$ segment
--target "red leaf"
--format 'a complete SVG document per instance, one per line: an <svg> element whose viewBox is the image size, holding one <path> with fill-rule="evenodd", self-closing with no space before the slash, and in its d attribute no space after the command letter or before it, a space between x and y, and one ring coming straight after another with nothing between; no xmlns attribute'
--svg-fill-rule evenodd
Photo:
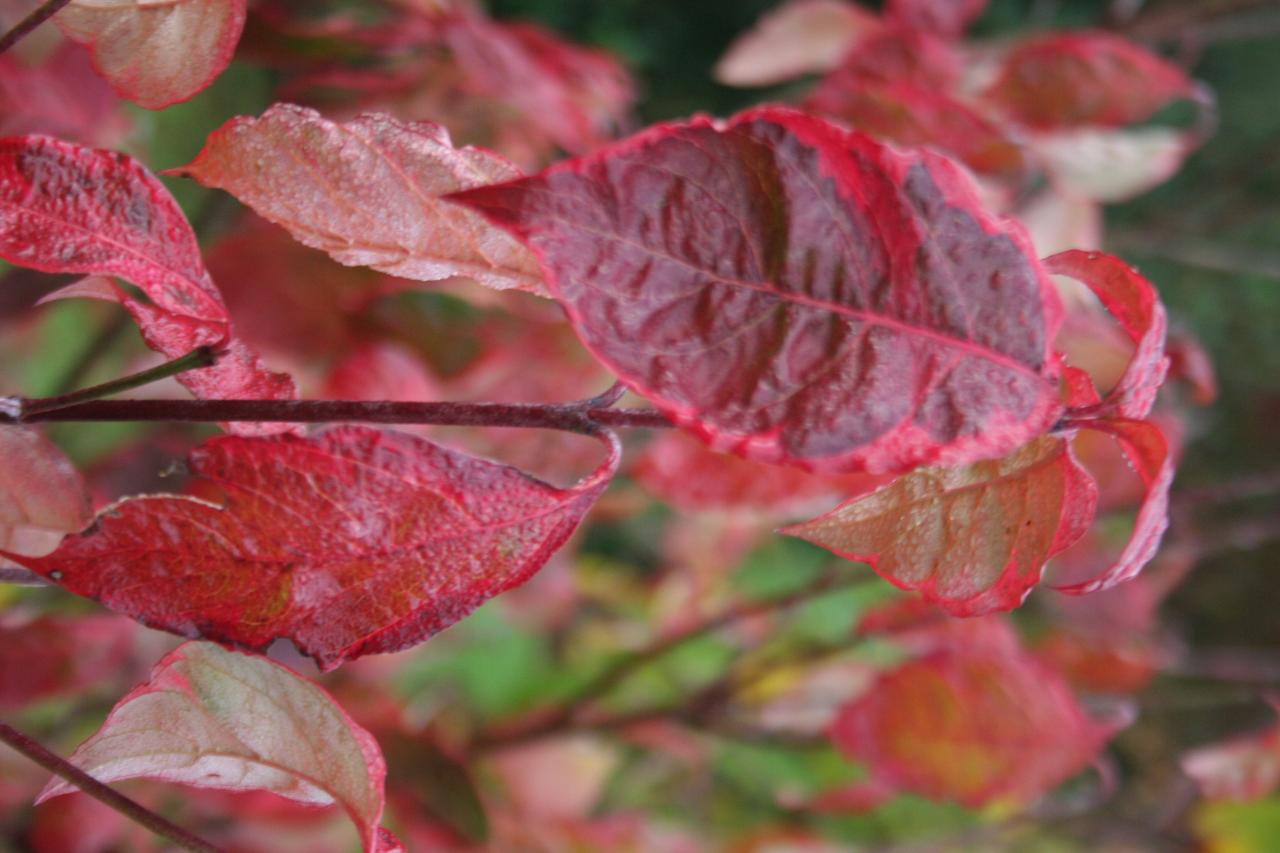
<svg viewBox="0 0 1280 853"><path fill-rule="evenodd" d="M889 672L842 711L830 734L842 752L867 766L873 784L936 799L953 800L975 809L997 800L1031 801L1087 767L1115 729L1087 716L1059 674L1019 649L951 646Z"/></svg>
<svg viewBox="0 0 1280 853"><path fill-rule="evenodd" d="M762 461L792 463L811 470L897 472L928 462L958 463L1008 452L1049 427L1057 417L1056 369L1048 349L1060 319L1060 305L1020 226L983 212L970 181L956 165L930 152L904 154L815 118L784 109L763 108L723 123L701 117L684 124L661 125L585 158L558 165L534 177L454 195L526 239L539 255L549 284L586 345L623 380L715 447Z"/></svg>
<svg viewBox="0 0 1280 853"><path fill-rule="evenodd" d="M64 42L37 64L27 65L13 52L0 57L0 136L39 133L110 147L122 141L132 126L122 109L123 103L91 68L87 53L79 46Z"/></svg>
<svg viewBox="0 0 1280 853"><path fill-rule="evenodd" d="M874 15L847 0L789 0L766 14L750 30L736 38L714 69L715 79L724 85L747 87L771 85L809 73L832 70L861 39L879 30L881 25Z"/></svg>
<svg viewBox="0 0 1280 853"><path fill-rule="evenodd" d="M1215 799L1251 800L1263 797L1280 787L1280 727L1272 726L1263 732L1201 747L1184 755L1181 761L1183 771L1198 784L1204 796Z"/></svg>
<svg viewBox="0 0 1280 853"><path fill-rule="evenodd" d="M75 0L54 18L66 36L89 46L97 69L120 95L150 109L159 109L190 98L208 86L229 64L245 24L246 0L171 0L161 3L137 0L103 3L90 0Z"/></svg>
<svg viewBox="0 0 1280 853"><path fill-rule="evenodd" d="M116 616L47 616L25 623L13 623L0 626L0 707L17 709L36 701L55 696L80 694L100 681L120 673L129 656L136 631L135 624Z"/></svg>
<svg viewBox="0 0 1280 853"><path fill-rule="evenodd" d="M449 46L464 76L463 89L475 95L499 98L524 115L527 122L568 152L581 153L609 140L626 117L634 96L633 84L628 74L610 54L569 43L550 31L532 24L499 22L479 15L464 14L451 17L442 30L443 42Z"/></svg>
<svg viewBox="0 0 1280 853"><path fill-rule="evenodd" d="M0 518L0 550L32 556L42 556L53 551L65 534L83 529L92 516L88 490L81 475L61 450L35 429L12 426L0 426Z"/></svg>
<svg viewBox="0 0 1280 853"><path fill-rule="evenodd" d="M1097 497L1096 484L1074 459L1067 440L1044 437L1006 458L953 469L921 469L871 493L858 496L818 519L784 528L782 532L811 541L844 557L870 564L879 574L902 588L915 590L953 615L970 616L1016 608L1040 579L1046 561L1078 540L1094 519Z"/></svg>
<svg viewBox="0 0 1280 853"><path fill-rule="evenodd" d="M0 258L41 271L109 275L127 279L141 288L150 301L138 300L116 287L117 298L138 323L148 346L174 359L202 346L215 346L222 351L216 366L183 373L178 379L200 398L288 399L297 395L290 377L269 372L232 332L225 304L203 264L194 233L169 192L143 166L127 156L113 152L88 149L44 137L32 136L0 139ZM244 425L243 432L270 429L269 425Z"/></svg>
<svg viewBox="0 0 1280 853"><path fill-rule="evenodd" d="M211 136L195 161L176 171L209 186L226 190L267 219L285 227L299 242L324 251L343 265L368 266L390 274L428 282L464 275L490 287L544 292L535 260L523 246L467 209L439 200L447 193L518 177L519 170L500 156L480 149L453 147L446 129L430 123L404 123L386 116L365 115L345 124L330 123L315 111L289 104L276 104L258 118L236 117Z"/></svg>
<svg viewBox="0 0 1280 853"><path fill-rule="evenodd" d="M784 515L819 508L814 505L850 492L864 491L882 484L887 478L864 474L816 475L792 467L763 464L715 452L685 433L671 431L656 438L646 447L634 466L633 474L644 487L663 500L685 511L745 510Z"/></svg>
<svg viewBox="0 0 1280 853"><path fill-rule="evenodd" d="M958 37L981 15L987 6L988 0L888 0L887 15L892 19L909 28L926 31L949 37Z"/></svg>
<svg viewBox="0 0 1280 853"><path fill-rule="evenodd" d="M1045 266L1051 273L1069 276L1087 285L1119 323L1136 348L1123 375L1101 405L1101 413L1132 419L1141 419L1150 412L1168 369L1168 360L1165 355L1166 321L1165 310L1153 285L1135 269L1114 256L1102 253L1070 250L1045 259Z"/></svg>
<svg viewBox="0 0 1280 853"><path fill-rule="evenodd" d="M872 135L903 146L936 148L955 156L977 172L1011 178L1026 170L1024 151L999 126L944 91L907 82L884 82L838 73L830 76L817 87L806 103L808 109L837 119Z"/></svg>
<svg viewBox="0 0 1280 853"><path fill-rule="evenodd" d="M1122 126L1146 120L1171 101L1193 95L1193 84L1182 70L1124 38L1101 31L1083 31L1034 37L1021 42L1006 55L995 81L984 96L1014 120L1031 128L1048 129L1086 125Z"/></svg>
<svg viewBox="0 0 1280 853"><path fill-rule="evenodd" d="M1132 536L1113 565L1092 579L1054 588L1070 594L1082 594L1110 588L1137 575L1156 553L1168 524L1169 491L1175 471L1167 440L1155 424L1145 421L1106 418L1084 422L1083 427L1109 433L1116 440L1145 485L1146 492L1138 511Z"/></svg>
<svg viewBox="0 0 1280 853"><path fill-rule="evenodd" d="M227 494L223 506L188 497L161 495L123 500L101 513L93 527L68 539L49 557L18 561L61 585L154 627L262 650L279 636L288 638L326 670L364 654L395 651L417 643L457 621L491 597L529 579L572 532L616 471L619 449L610 435L610 456L593 474L569 489L556 488L503 465L463 454L405 434L348 426L305 439L290 436L256 439L226 437L209 441L190 456L189 468Z"/></svg>
<svg viewBox="0 0 1280 853"><path fill-rule="evenodd" d="M115 705L100 730L79 746L68 760L104 783L142 778L221 790L242 791L266 790L286 798L314 805L339 804L356 824L366 851L382 851L378 824L384 808L385 762L374 738L354 722L322 689L266 658L231 651L211 643L186 642L155 666L147 683L136 688ZM39 802L76 790L71 784L57 778L42 791Z"/></svg>

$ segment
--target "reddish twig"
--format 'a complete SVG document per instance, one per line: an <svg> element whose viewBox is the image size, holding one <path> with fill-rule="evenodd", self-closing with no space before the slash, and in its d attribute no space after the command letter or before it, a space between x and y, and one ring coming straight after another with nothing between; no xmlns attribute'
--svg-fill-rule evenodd
<svg viewBox="0 0 1280 853"><path fill-rule="evenodd" d="M87 795L94 798L156 834L173 842L184 849L198 853L221 853L218 848L199 838L135 801L93 778L87 773L7 724L0 722L0 740L35 763L65 780Z"/></svg>
<svg viewBox="0 0 1280 853"><path fill-rule="evenodd" d="M71 2L70 0L47 0L0 38L0 53L1 55Z"/></svg>
<svg viewBox="0 0 1280 853"><path fill-rule="evenodd" d="M0 423L77 422L184 422L188 423L241 422L317 423L340 422L536 428L552 429L590 434L603 427L640 428L664 428L674 426L666 416L655 410L599 408L578 404L513 404L495 403L304 400L100 400L47 410L19 398L0 398Z"/></svg>

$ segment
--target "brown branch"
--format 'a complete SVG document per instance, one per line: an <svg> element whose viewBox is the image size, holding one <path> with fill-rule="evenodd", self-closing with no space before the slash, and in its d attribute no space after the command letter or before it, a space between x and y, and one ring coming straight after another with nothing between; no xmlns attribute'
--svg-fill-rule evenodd
<svg viewBox="0 0 1280 853"><path fill-rule="evenodd" d="M551 429L590 434L602 428L668 428L674 424L657 410L621 409L588 406L583 403L559 404L514 404L496 403L306 400L100 400L49 410L29 411L30 401L12 397L0 399L0 424L22 424L46 422L173 422L196 423L239 422L318 423L335 422L536 428Z"/></svg>
<svg viewBox="0 0 1280 853"><path fill-rule="evenodd" d="M166 819L137 802L95 779L87 773L7 724L0 722L0 740L35 763L65 780L87 795L94 798L156 834L173 842L182 848L197 853L220 853L219 849Z"/></svg>
<svg viewBox="0 0 1280 853"><path fill-rule="evenodd" d="M71 2L68 0L47 0L0 38L0 55L8 50Z"/></svg>

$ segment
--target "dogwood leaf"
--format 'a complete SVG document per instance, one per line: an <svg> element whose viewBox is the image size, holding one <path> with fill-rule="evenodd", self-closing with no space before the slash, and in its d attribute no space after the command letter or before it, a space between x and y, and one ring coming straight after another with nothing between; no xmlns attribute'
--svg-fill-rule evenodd
<svg viewBox="0 0 1280 853"><path fill-rule="evenodd" d="M225 649L213 643L187 642L158 662L146 683L134 689L115 705L101 728L75 750L68 760L103 783L142 778L231 791L265 790L296 801L316 805L339 804L357 826L365 849L374 853L381 849L378 824L384 808L385 763L374 737L354 723L324 690L266 658ZM39 801L76 791L72 784L57 778L42 791Z"/></svg>
<svg viewBox="0 0 1280 853"><path fill-rule="evenodd" d="M117 286L108 292L135 318L149 347L175 359L201 346L212 346L222 353L214 366L181 374L178 379L200 398L289 399L297 395L291 378L270 371L233 335L229 316L220 294L204 266L193 231L171 195L141 164L123 154L81 147L42 136L0 138L0 257L13 263L47 272L92 274L124 278L138 286L149 299L141 301ZM265 425L244 425L246 433L272 428Z"/></svg>
<svg viewBox="0 0 1280 853"><path fill-rule="evenodd" d="M1021 226L985 213L964 170L933 152L904 153L816 118L781 108L761 108L723 123L706 118L656 127L589 156L554 166L535 177L453 195L525 238L539 255L547 281L586 345L623 380L717 449L820 471L901 472L923 463L957 464L1004 454L1050 428L1057 415L1057 369L1048 346L1060 321L1061 305Z"/></svg>
<svg viewBox="0 0 1280 853"><path fill-rule="evenodd" d="M237 117L212 134L196 160L177 171L208 186L226 190L267 219L285 227L299 242L324 251L343 265L366 266L401 277L430 282L464 275L490 287L544 293L536 260L522 244L469 209L439 200L447 193L519 177L519 169L498 155L477 148L454 148L446 128L427 122L405 123L384 115L366 114L342 125L329 121L313 110L289 104L276 104L259 118Z"/></svg>
<svg viewBox="0 0 1280 853"><path fill-rule="evenodd" d="M95 66L119 94L149 109L159 109L190 98L208 86L228 65L244 28L247 0L75 0L54 18L66 36L90 47Z"/></svg>
<svg viewBox="0 0 1280 853"><path fill-rule="evenodd" d="M610 436L610 454L595 472L570 489L555 488L508 466L449 450L409 434L346 426L310 437L217 438L190 454L189 469L227 495L221 505L189 497L158 495L123 500L101 512L92 528L68 538L49 557L15 559L66 588L155 628L260 649L285 636L326 669L363 654L395 651L417 643L457 621L491 597L529 579L565 541L610 480L618 464L618 445Z"/></svg>
<svg viewBox="0 0 1280 853"><path fill-rule="evenodd" d="M783 532L811 541L846 558L868 563L881 575L902 588L916 590L954 615L969 616L1017 607L1038 582L1047 559L1079 540L1094 519L1097 499L1097 484L1077 463L1066 440L1044 436L1003 459L957 468L920 469L870 493L855 497L822 517L785 528Z"/></svg>

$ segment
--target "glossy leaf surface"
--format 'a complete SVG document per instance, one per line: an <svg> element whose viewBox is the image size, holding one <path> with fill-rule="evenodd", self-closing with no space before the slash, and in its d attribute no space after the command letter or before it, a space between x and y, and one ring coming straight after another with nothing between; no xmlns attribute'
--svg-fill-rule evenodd
<svg viewBox="0 0 1280 853"><path fill-rule="evenodd" d="M222 353L214 366L181 374L179 380L200 398L288 399L297 395L290 377L270 372L232 333L228 312L202 261L194 233L169 192L141 164L123 154L85 148L38 136L0 139L0 258L41 271L116 276L136 284L149 299L144 302L115 287L114 294L137 322L149 347L175 359L201 346L213 346Z"/></svg>
<svg viewBox="0 0 1280 853"><path fill-rule="evenodd" d="M1045 266L1050 272L1071 277L1088 286L1117 321L1136 349L1124 373L1102 403L1103 410L1124 418L1141 419L1150 412L1167 372L1169 363L1165 353L1167 321L1165 311L1152 284L1135 269L1116 257L1102 253L1073 250L1055 255L1045 260Z"/></svg>
<svg viewBox="0 0 1280 853"><path fill-rule="evenodd" d="M1046 35L1029 39L1015 46L1004 59L997 78L984 96L1016 122L1038 129L1064 128L1085 125L1121 126L1146 120L1171 101L1192 95L1194 85L1182 70L1127 39L1098 30Z"/></svg>
<svg viewBox="0 0 1280 853"><path fill-rule="evenodd" d="M429 282L464 275L488 286L543 292L536 261L525 247L472 211L439 200L442 195L520 176L515 166L496 154L473 148L454 148L445 128L429 123L405 123L384 115L364 115L342 125L330 122L311 109L278 103L258 118L238 117L213 134L198 157L179 172L210 186L226 190L267 219L285 227L299 242L324 251L342 264L371 267L398 276Z"/></svg>
<svg viewBox="0 0 1280 853"><path fill-rule="evenodd" d="M902 588L916 590L954 615L969 616L1017 607L1039 580L1047 559L1079 540L1094 518L1097 496L1096 484L1075 460L1065 439L1044 437L1005 458L952 469L920 469L866 495L855 497L823 517L786 528L783 532L809 540L847 558L868 563L880 574Z"/></svg>
<svg viewBox="0 0 1280 853"><path fill-rule="evenodd" d="M223 506L188 497L158 495L120 501L100 514L95 524L45 558L18 560L59 584L154 627L260 649L285 636L326 669L363 654L395 651L417 643L457 621L491 597L530 578L565 541L609 481L618 463L617 445L596 472L572 488L558 489L509 467L450 450L406 434L348 426L307 438L215 438L190 454L189 468L227 495Z"/></svg>
<svg viewBox="0 0 1280 853"><path fill-rule="evenodd" d="M265 790L293 800L316 805L339 804L356 824L366 851L379 851L378 828L384 805L385 762L374 738L354 722L322 689L263 657L231 651L212 643L188 642L159 661L147 681L117 703L98 732L76 748L69 761L104 783L142 778L231 791ZM74 792L75 788L60 778L48 784L40 800Z"/></svg>
<svg viewBox="0 0 1280 853"><path fill-rule="evenodd" d="M1028 803L1083 770L1096 756L1114 728L1089 717L1072 694L1065 680L1055 671L1015 648L953 646L915 660L886 674L840 713L830 732L835 743L848 757L868 765L871 785L959 803L975 808L1000 800Z"/></svg>
<svg viewBox="0 0 1280 853"><path fill-rule="evenodd" d="M159 109L190 98L208 86L229 64L245 24L246 0L75 0L54 18L66 36L90 47L96 67L120 95L150 109Z"/></svg>
<svg viewBox="0 0 1280 853"><path fill-rule="evenodd" d="M966 174L930 151L907 155L811 116L765 107L723 123L704 118L655 128L585 158L554 166L538 176L454 196L525 238L539 255L549 284L587 346L623 380L715 447L762 461L792 463L811 470L897 472L932 461L954 464L1008 452L1050 427L1057 414L1056 369L1047 349L1059 322L1060 305L1020 226L985 213Z"/></svg>

